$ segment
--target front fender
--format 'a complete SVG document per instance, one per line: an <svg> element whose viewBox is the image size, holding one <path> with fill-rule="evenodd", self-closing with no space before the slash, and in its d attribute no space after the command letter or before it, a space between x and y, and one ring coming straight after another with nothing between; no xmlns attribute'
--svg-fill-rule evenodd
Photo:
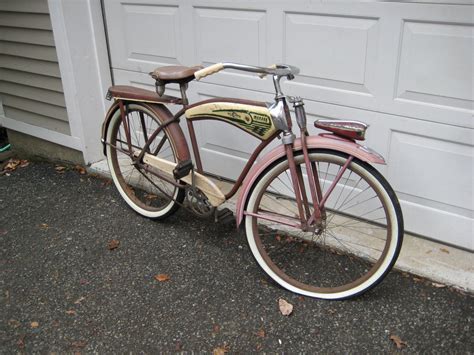
<svg viewBox="0 0 474 355"><path fill-rule="evenodd" d="M374 151L355 142L329 134L323 134L316 136L308 136L306 139L308 149L318 148L321 149L326 149L343 152L369 163L385 164L384 158ZM273 163L286 155L284 145L280 145L261 158L259 163L255 164L249 172L243 182L237 202L236 207L236 221L238 227L242 221L244 210L248 196L252 187L262 173ZM294 151L297 152L301 150L301 137L294 142Z"/></svg>

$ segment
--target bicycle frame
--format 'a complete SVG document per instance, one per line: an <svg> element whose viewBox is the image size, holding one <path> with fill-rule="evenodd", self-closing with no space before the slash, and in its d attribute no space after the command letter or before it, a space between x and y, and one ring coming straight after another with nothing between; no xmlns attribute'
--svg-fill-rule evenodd
<svg viewBox="0 0 474 355"><path fill-rule="evenodd" d="M109 110L103 125L102 140L114 183L126 203L136 212L145 217L163 221L183 206L201 218L214 216L215 221L226 222L233 213L228 208L216 209L240 190L235 209L236 225L244 227L250 250L263 271L284 288L303 295L325 299L343 299L356 296L378 284L393 266L399 253L403 236L403 215L393 189L372 163L385 163L381 156L356 141L364 140L367 125L361 122L344 120L318 120L313 124L327 133L309 135L303 99L285 96L279 87L282 76L290 80L298 73L298 69L284 64L263 68L230 63L217 63L207 67L164 66L156 69L150 74L155 80L156 92L129 86L111 86L107 96L116 100ZM231 188L226 194L207 176L196 133L196 122L216 120L230 124L255 137L259 142ZM185 94L189 83L226 68L247 71L272 76L276 94L274 102L269 105L256 101L225 98L215 98L190 104ZM180 84L181 98L164 95L166 84ZM183 106L175 115L164 104L178 104ZM278 137L282 142L267 153L262 152ZM179 122L184 118L189 134L185 135ZM290 117L290 103L295 110ZM313 272L319 268L326 273Z"/></svg>
<svg viewBox="0 0 474 355"><path fill-rule="evenodd" d="M164 137L154 152L149 152L149 147L163 129L178 121L183 115L185 116L196 168L191 174L198 174L203 177L206 173L202 163L193 122L204 120L219 120L231 124L252 135L261 141L255 149L229 192L216 203L220 203L233 197L242 185L242 191L237 203L236 217L238 226L244 215L250 215L271 221L282 223L305 230L321 224L324 217L324 209L325 203L351 162L354 157L371 162L384 163L383 158L366 148L359 145L353 140L329 134L324 134L317 136L309 136L306 126L306 116L301 98L294 100L296 119L300 129L300 138L296 139L292 131L292 121L286 97L282 94L279 82L282 76L274 75L273 79L276 93L275 102L269 109L264 103L248 100L217 98L202 101L188 105L184 90L182 102L173 102L183 104L183 108L163 122L150 136L143 132L146 143L142 150L132 159L144 169L154 174L179 188L184 187L153 168L153 160L146 161L152 168L141 163L146 155L155 155L164 142ZM246 199L251 187L269 164L255 164L256 160L263 150L277 137L281 137L283 144L269 153L261 160L265 163L273 162L280 158L284 157L288 160L292 184L298 209L299 218L291 219L270 215L252 213L244 211ZM349 157L324 196L322 193L316 165L310 162L308 149L315 148L327 148L347 153ZM302 150L309 183L309 194L312 202L311 206L303 179L302 169L296 167L294 153ZM264 130L264 134L255 134L249 127L254 118L258 118L260 114L260 120L265 121L267 116L271 121L271 129ZM131 147L130 137L127 120L127 104L134 101L118 99L118 103L129 147ZM224 106L223 110L217 111L228 111L234 114L228 116L216 115L206 109L210 104ZM244 106L257 112L255 117L240 117L239 109ZM176 142L181 151L189 150L188 144L184 137ZM191 113L202 110L200 115ZM284 75L290 78L291 72ZM235 68L232 64L227 66Z"/></svg>

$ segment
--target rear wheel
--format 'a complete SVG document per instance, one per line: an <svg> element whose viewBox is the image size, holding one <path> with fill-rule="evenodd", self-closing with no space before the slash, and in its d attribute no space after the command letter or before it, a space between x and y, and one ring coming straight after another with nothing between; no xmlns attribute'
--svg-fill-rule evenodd
<svg viewBox="0 0 474 355"><path fill-rule="evenodd" d="M325 204L325 217L319 226L313 226L307 231L287 224L300 224L299 215L287 160L284 158L271 165L260 177L249 196L246 211L254 215L246 215L245 224L246 232L251 251L259 264L267 274L283 287L291 291L312 297L328 299L342 299L355 296L371 288L383 279L395 262L401 246L403 233L403 221L400 207L394 192L382 175L369 165L356 159L351 162ZM346 162L348 157L341 153L324 150L310 150L310 159L317 168L323 195L327 192L335 177ZM295 154L296 166L300 168L310 206L312 205L303 154ZM313 208L309 207L309 213L313 213Z"/></svg>
<svg viewBox="0 0 474 355"><path fill-rule="evenodd" d="M144 146L147 139L162 123L161 119L153 112L144 106L137 104L129 104L127 111L127 118L130 128L131 150L128 146L124 127L119 109L115 112L111 120L107 134L107 160L113 180L120 194L131 208L141 215L154 219L163 219L174 213L180 206L177 202L182 203L184 199L184 190L176 187L172 184L161 179L133 163L132 157L135 152L140 152ZM175 144L170 138L165 127L150 145L149 153L172 162L177 162Z"/></svg>

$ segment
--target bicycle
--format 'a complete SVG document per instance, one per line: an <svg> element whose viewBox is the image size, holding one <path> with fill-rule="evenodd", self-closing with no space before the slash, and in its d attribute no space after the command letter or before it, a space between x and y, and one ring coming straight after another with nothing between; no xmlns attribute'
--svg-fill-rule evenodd
<svg viewBox="0 0 474 355"><path fill-rule="evenodd" d="M403 237L403 216L397 197L387 181L371 164L385 164L383 157L371 149L359 144L365 137L367 125L358 121L316 120L314 125L325 132L315 135L309 135L303 99L296 97L288 97L283 94L280 83L282 77L292 81L299 72L298 68L284 64L262 67L230 63L220 63L205 67L166 66L149 73L155 81L156 92L129 86L111 86L106 97L114 101L106 116L102 130L102 140L113 180L121 196L134 211L145 217L161 220L173 214L180 207L185 207L198 216L219 218L222 213L217 207L241 190L236 206L236 224L244 226L250 249L259 266L282 287L299 294L322 299L344 299L356 296L374 287L387 275L398 257ZM259 139L259 143L230 191L225 195L206 174L202 164L193 123L199 120L216 120L228 123ZM232 98L214 98L190 104L186 94L188 83L218 72L225 68L255 73L261 77L272 76L276 99L272 104ZM179 84L181 98L164 95L165 89L169 83ZM267 153L256 163L257 157L269 143L279 138L282 144ZM194 161L191 157L189 146L179 122L183 114L187 125ZM295 136L288 103L293 105L300 136ZM174 116L166 106L171 104L183 106Z"/></svg>

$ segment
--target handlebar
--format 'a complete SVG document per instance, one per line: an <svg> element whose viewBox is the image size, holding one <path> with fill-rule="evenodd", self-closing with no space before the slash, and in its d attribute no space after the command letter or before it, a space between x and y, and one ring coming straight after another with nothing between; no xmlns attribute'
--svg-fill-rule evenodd
<svg viewBox="0 0 474 355"><path fill-rule="evenodd" d="M197 71L194 73L196 80L200 80L200 79L212 74L216 73L224 69L232 69L249 72L257 73L261 74L258 76L262 78L268 75L273 75L278 77L282 77L286 76L290 79L293 79L295 75L299 74L299 68L290 65L282 64L274 64L267 68L234 63L217 63Z"/></svg>

